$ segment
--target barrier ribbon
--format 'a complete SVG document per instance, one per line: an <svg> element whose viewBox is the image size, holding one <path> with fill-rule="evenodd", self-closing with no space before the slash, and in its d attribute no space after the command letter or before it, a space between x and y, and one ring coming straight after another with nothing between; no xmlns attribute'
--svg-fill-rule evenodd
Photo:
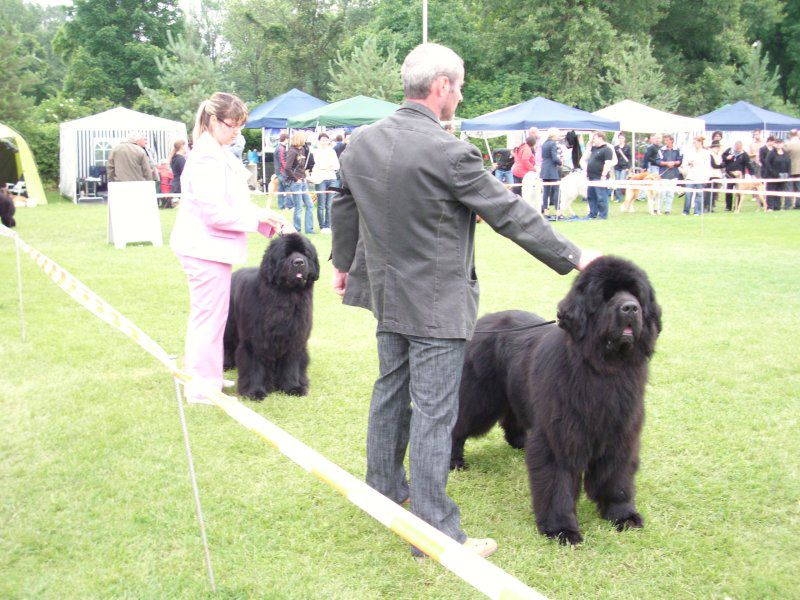
<svg viewBox="0 0 800 600"><path fill-rule="evenodd" d="M543 600L545 597L487 560L482 558L393 502L346 471L240 402L216 389L205 387L203 394L233 419L260 436L285 456L305 470L333 488L358 507L405 540L420 549L470 585L490 598L500 600ZM11 230L0 224L0 235L14 239L19 246L45 273L59 287L90 312L130 338L165 366L176 380L185 385L193 378L177 367L175 360L157 343L117 310L55 262L25 242Z"/></svg>

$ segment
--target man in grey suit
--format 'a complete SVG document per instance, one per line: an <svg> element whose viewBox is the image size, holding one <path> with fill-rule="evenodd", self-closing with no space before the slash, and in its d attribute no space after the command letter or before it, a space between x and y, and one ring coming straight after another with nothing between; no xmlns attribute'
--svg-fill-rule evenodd
<svg viewBox="0 0 800 600"><path fill-rule="evenodd" d="M463 61L453 50L436 44L423 44L414 49L403 62L402 73L406 102L392 115L355 133L341 159L342 192L333 201L332 214L334 289L343 296L345 304L371 309L377 319L379 374L372 393L367 438L367 484L399 504L409 499L412 512L447 535L485 557L498 548L494 540L468 538L460 528L459 508L446 494L451 445L451 432L457 416L459 387L465 343L473 335L478 309L478 284L474 266L475 214L480 215L491 227L561 274L583 267L599 254L582 251L551 229L545 219L486 171L477 148L446 133L439 122L451 119L460 100L464 76ZM402 463L408 447L411 489Z"/></svg>
<svg viewBox="0 0 800 600"><path fill-rule="evenodd" d="M790 175L792 179L800 178L800 136L797 129L791 129L789 137L785 144L784 149L789 156L791 163L791 171ZM800 197L784 197L784 211L791 208L800 209ZM786 191L800 192L800 181L789 182L786 187Z"/></svg>

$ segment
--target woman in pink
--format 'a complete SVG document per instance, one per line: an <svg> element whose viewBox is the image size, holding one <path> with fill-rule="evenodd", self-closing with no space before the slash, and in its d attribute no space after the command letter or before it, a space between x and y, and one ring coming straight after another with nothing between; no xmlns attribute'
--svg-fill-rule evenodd
<svg viewBox="0 0 800 600"><path fill-rule="evenodd" d="M515 184L521 184L524 177L527 173L536 169L535 155L534 151L535 145L537 140L535 136L529 136L524 143L514 149L514 163L512 169L512 173Z"/></svg>
<svg viewBox="0 0 800 600"><path fill-rule="evenodd" d="M201 104L198 110L193 135L194 143L181 176L182 199L171 236L170 243L188 277L190 294L190 306L185 349L185 370L194 379L185 389L188 403L210 404L201 391L206 386L221 391L223 380L223 335L228 312L232 263L244 263L247 257L246 233L257 231L267 236L277 231L293 231L290 225L276 213L251 203L247 180L250 172L225 147L236 139L247 117L247 108L235 95L217 92Z"/></svg>

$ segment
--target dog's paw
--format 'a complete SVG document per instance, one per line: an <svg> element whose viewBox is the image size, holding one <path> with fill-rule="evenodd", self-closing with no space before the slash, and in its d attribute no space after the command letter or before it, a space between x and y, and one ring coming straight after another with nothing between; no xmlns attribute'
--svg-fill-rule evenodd
<svg viewBox="0 0 800 600"><path fill-rule="evenodd" d="M575 545L580 544L583 540L581 533L579 531L570 529L560 529L558 530L545 532L545 535L549 538L556 540L561 545Z"/></svg>
<svg viewBox="0 0 800 600"><path fill-rule="evenodd" d="M468 470L468 465L465 461L463 457L457 458L451 458L450 465L450 470Z"/></svg>
<svg viewBox="0 0 800 600"><path fill-rule="evenodd" d="M304 396L308 395L308 388L304 386L293 386L283 391L287 394L294 396Z"/></svg>
<svg viewBox="0 0 800 600"><path fill-rule="evenodd" d="M253 390L244 390L246 391L238 390L239 395L244 397L250 400L257 401L263 401L267 394L266 390L262 389L257 389Z"/></svg>
<svg viewBox="0 0 800 600"><path fill-rule="evenodd" d="M638 512L634 512L624 517L618 518L613 521L617 531L621 532L627 529L642 528L644 524L642 516Z"/></svg>

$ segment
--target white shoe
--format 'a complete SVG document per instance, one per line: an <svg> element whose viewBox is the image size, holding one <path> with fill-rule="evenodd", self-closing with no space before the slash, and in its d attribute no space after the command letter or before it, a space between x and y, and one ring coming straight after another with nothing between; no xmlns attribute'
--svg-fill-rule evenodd
<svg viewBox="0 0 800 600"><path fill-rule="evenodd" d="M235 386L236 382L232 380L223 379L222 382L222 388L230 388Z"/></svg>
<svg viewBox="0 0 800 600"><path fill-rule="evenodd" d="M215 403L205 397L200 395L194 396L187 396L186 399L187 403L193 405L213 405Z"/></svg>
<svg viewBox="0 0 800 600"><path fill-rule="evenodd" d="M331 234L331 229L329 228L322 228L320 231L320 233L325 234Z"/></svg>
<svg viewBox="0 0 800 600"><path fill-rule="evenodd" d="M463 545L466 548L484 558L489 557L497 551L498 545L496 541L490 538L467 538Z"/></svg>

